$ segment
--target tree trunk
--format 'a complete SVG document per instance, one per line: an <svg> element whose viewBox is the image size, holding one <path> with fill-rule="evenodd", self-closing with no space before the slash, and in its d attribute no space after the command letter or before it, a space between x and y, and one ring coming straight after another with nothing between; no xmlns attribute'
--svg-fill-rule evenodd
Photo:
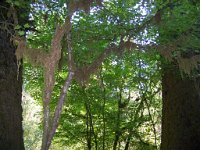
<svg viewBox="0 0 200 150"><path fill-rule="evenodd" d="M120 127L121 117L121 113L122 99L122 88L120 88L119 96L118 103L118 110L117 115L116 126L115 133L115 137L113 145L113 150L116 150L117 149L117 145L119 141L121 134Z"/></svg>
<svg viewBox="0 0 200 150"><path fill-rule="evenodd" d="M21 104L22 90L22 71L21 66L18 70L17 60L16 59L15 52L15 48L11 40L10 35L7 30L2 29L2 24L1 23L0 30L0 149L3 150L23 150L24 148L23 140L22 119L22 108ZM7 12L6 14L7 9L5 9L3 4L1 1L0 5L3 7L0 7L0 14L6 18ZM9 20L2 20L5 18L1 17L0 18L0 22L5 22L5 21L9 22ZM12 29L9 29L10 32L12 32Z"/></svg>
<svg viewBox="0 0 200 150"><path fill-rule="evenodd" d="M163 88L163 112L162 125L161 150L199 150L200 146L200 89L200 78L193 78L185 77L181 78L179 70L176 66L172 64L170 68L165 68L163 74L162 84Z"/></svg>
<svg viewBox="0 0 200 150"><path fill-rule="evenodd" d="M127 139L124 150L128 150L129 148L129 147L131 140L132 135L131 130L130 132Z"/></svg>

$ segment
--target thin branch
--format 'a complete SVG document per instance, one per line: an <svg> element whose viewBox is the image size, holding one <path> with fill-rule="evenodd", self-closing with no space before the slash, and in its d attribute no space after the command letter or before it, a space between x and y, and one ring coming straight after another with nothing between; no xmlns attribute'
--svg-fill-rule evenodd
<svg viewBox="0 0 200 150"><path fill-rule="evenodd" d="M125 42L121 41L119 45L117 45L113 43L112 43L106 48L105 49L92 63L93 64L87 65L89 66L84 66L81 68L76 67L75 74L75 78L78 83L83 86L84 85L86 84L90 77L90 75L91 75L97 71L101 65L104 60L112 53L115 53L119 55L123 55L122 54L125 49L127 49L127 42ZM128 48L130 48L129 46Z"/></svg>
<svg viewBox="0 0 200 150"><path fill-rule="evenodd" d="M57 129L59 120L63 106L64 105L65 97L67 96L67 92L71 84L72 78L73 80L74 72L69 72L68 76L63 87L61 91L60 97L58 103L58 104L54 113L53 122L52 128L49 134L47 146L49 148L50 145L56 130Z"/></svg>
<svg viewBox="0 0 200 150"><path fill-rule="evenodd" d="M8 10L9 8L6 7L2 5L0 5L0 7Z"/></svg>
<svg viewBox="0 0 200 150"><path fill-rule="evenodd" d="M154 120L153 122L153 118L150 111L150 107L146 99L146 97L144 102L146 103L146 104L149 116L151 120L152 125L154 134L154 143L156 147L157 148L158 148L157 145L157 136Z"/></svg>
<svg viewBox="0 0 200 150"><path fill-rule="evenodd" d="M67 79L66 79L62 89L61 92L54 114L51 129L49 132L49 133L46 143L47 141L47 150L50 147L51 143L52 140L58 126L58 124L62 109L64 104L65 98L67 94L67 92L71 84L71 82L74 76L74 73L71 68L72 68L72 62L71 64L72 56L72 51L71 46L72 45L68 46L68 55L70 63L69 64L69 71ZM59 45L61 41L64 34L66 34L68 35L71 29L71 24L70 19L71 21L71 16L68 16L65 23L61 28L62 37L60 37L56 36L56 38L54 38L58 40L53 40L53 44L55 49L58 48L60 49L57 42L59 42ZM54 51L53 56L58 55L60 55L61 51L59 53L56 51ZM59 59L55 61L58 62L59 60Z"/></svg>

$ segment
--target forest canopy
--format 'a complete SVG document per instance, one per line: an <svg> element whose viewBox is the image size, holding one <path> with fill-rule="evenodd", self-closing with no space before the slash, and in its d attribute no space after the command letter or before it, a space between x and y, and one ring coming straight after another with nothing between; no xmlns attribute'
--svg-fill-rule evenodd
<svg viewBox="0 0 200 150"><path fill-rule="evenodd" d="M200 50L200 2L196 0L77 0L36 0L32 1L12 0L7 0L11 10L9 15L13 18L15 31L11 39L16 46L16 55L19 65L23 64L23 89L32 96L36 105L44 108L34 107L38 113L39 121L34 121L35 126L31 126L31 120L24 120L24 139L26 149L37 149L41 146L43 150L52 149L78 149L99 149L149 150L160 149L161 141L162 99L168 98L166 95L168 87L165 83L165 78L170 87L171 81L166 78L165 74L172 71L179 80L196 81L195 88L199 94L199 72ZM23 115L26 119L27 113L33 110L31 103L23 103L25 112ZM19 22L25 13L29 16L26 22ZM19 14L18 10L28 9L29 11ZM36 131L30 133L29 130Z"/></svg>

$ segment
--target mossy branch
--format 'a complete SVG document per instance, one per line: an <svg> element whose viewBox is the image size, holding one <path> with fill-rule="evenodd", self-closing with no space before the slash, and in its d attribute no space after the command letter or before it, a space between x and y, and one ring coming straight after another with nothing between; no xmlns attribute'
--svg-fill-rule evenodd
<svg viewBox="0 0 200 150"><path fill-rule="evenodd" d="M113 43L109 45L108 46L92 63L92 64L85 66L80 68L76 67L75 72L75 78L78 83L83 86L87 83L90 77L90 75L94 74L99 68L102 64L105 59L109 57L112 53L114 53L118 55L123 55L124 50L131 50L136 48L138 46L135 43L128 41L125 42L122 40L119 45Z"/></svg>

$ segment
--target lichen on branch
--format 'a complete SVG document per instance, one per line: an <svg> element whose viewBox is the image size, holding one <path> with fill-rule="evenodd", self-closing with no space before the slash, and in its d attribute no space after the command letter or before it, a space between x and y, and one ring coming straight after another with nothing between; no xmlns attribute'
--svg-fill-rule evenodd
<svg viewBox="0 0 200 150"><path fill-rule="evenodd" d="M129 51L134 49L138 46L134 43L129 41L129 40L125 42L122 39L120 43L119 44L119 45L113 43L109 44L101 54L89 65L84 66L80 68L79 67L75 67L75 79L81 86L85 86L85 85L88 81L91 75L95 73L100 67L105 59L107 58L113 53L117 55L123 55L123 53L126 49L127 50Z"/></svg>

